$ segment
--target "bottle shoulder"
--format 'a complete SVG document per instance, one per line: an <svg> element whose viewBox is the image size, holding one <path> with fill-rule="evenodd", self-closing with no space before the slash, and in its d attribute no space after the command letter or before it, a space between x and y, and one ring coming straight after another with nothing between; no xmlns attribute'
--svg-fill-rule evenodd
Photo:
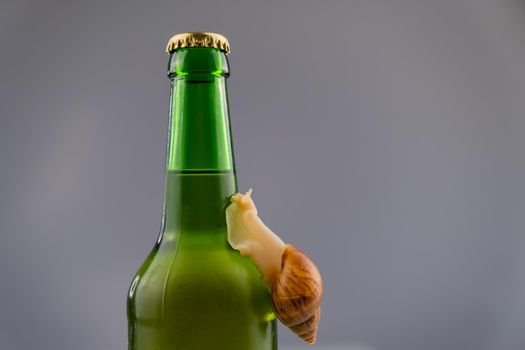
<svg viewBox="0 0 525 350"><path fill-rule="evenodd" d="M256 267L247 257L241 256L238 252L227 245L210 247L200 246L179 245L175 244L170 246L165 244L156 244L137 272L132 285L135 284L134 292L129 295L140 293L163 293L164 289L172 293L177 294L190 289L199 294L199 290L208 290L213 289L217 293L228 289L230 293L237 291L242 292L248 289L252 292L269 293L269 290Z"/></svg>
<svg viewBox="0 0 525 350"><path fill-rule="evenodd" d="M239 252L228 246L227 241L222 245L210 245L212 246L201 245L197 242L193 245L187 244L183 245L179 244L166 244L164 241L163 244L156 244L137 272L136 277L148 280L162 278L180 278L186 280L193 280L197 282L200 280L205 280L212 275L216 277L222 277L228 279L260 279L260 274L248 257L241 256Z"/></svg>
<svg viewBox="0 0 525 350"><path fill-rule="evenodd" d="M167 309L176 311L178 317L187 317L190 312L195 318L195 313L205 316L210 313L231 313L236 311L251 310L251 315L257 315L260 320L268 320L273 317L270 292L259 272L247 257L240 256L238 252L228 247L213 249L184 249L180 248L175 250L161 249L157 246L144 262L136 275L128 296L128 309L139 318L156 319L165 313Z"/></svg>

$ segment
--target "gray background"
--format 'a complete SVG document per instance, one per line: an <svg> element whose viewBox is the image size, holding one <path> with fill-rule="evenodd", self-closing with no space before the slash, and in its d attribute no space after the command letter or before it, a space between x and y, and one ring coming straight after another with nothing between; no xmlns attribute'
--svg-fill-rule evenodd
<svg viewBox="0 0 525 350"><path fill-rule="evenodd" d="M229 91L240 187L252 186L261 217L283 238L305 249L318 263L325 279L326 291L319 337L320 348L334 344L380 350L493 350L521 350L525 348L525 136L525 3L517 1L417 0L283 1L1 1L0 19L0 350L124 349L126 344L125 295L131 278L157 238L162 201L169 86L165 73L167 56L162 52L169 36L180 31L207 30L226 33L232 45ZM302 345L282 327L279 342L290 347Z"/></svg>

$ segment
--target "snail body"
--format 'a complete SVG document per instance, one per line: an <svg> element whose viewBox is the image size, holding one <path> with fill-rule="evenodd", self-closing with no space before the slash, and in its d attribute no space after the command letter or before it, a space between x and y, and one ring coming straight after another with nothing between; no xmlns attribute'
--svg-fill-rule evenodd
<svg viewBox="0 0 525 350"><path fill-rule="evenodd" d="M323 284L319 270L310 258L302 251L290 244L286 244L264 224L257 214L257 210L251 197L252 189L245 194L237 194L231 197L231 203L226 210L226 218L228 229L228 240L231 246L243 255L249 256L260 272L266 283L270 287L274 312L277 318L293 332L306 341L311 344L315 343L320 316L320 307L323 291Z"/></svg>

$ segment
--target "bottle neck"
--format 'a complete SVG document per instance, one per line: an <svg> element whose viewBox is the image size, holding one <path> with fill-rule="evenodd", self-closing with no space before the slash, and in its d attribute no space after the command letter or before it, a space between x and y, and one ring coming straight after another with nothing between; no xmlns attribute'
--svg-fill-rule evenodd
<svg viewBox="0 0 525 350"><path fill-rule="evenodd" d="M226 88L226 79L229 73L226 56L220 50L211 48L189 48L177 50L170 56L169 75L171 82L171 91L169 139L167 166L168 171L197 172L235 172L230 132L229 115Z"/></svg>
<svg viewBox="0 0 525 350"><path fill-rule="evenodd" d="M169 133L166 167L166 178L163 221L163 235L179 235L184 232L202 233L225 232L224 210L227 204L227 198L237 191L226 88L226 80L229 71L226 56L220 50L211 48L186 48L177 50L171 55L168 75L171 80L171 91Z"/></svg>

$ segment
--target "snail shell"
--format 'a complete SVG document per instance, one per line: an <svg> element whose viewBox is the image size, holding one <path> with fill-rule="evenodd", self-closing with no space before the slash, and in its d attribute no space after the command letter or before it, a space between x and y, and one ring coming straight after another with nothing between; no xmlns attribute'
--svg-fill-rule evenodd
<svg viewBox="0 0 525 350"><path fill-rule="evenodd" d="M320 307L323 291L323 285L321 276L317 267L306 254L292 245L286 244L282 253L282 269L272 287L272 300L275 313L278 319L293 332L310 344L314 344L316 341L317 330L320 318Z"/></svg>

